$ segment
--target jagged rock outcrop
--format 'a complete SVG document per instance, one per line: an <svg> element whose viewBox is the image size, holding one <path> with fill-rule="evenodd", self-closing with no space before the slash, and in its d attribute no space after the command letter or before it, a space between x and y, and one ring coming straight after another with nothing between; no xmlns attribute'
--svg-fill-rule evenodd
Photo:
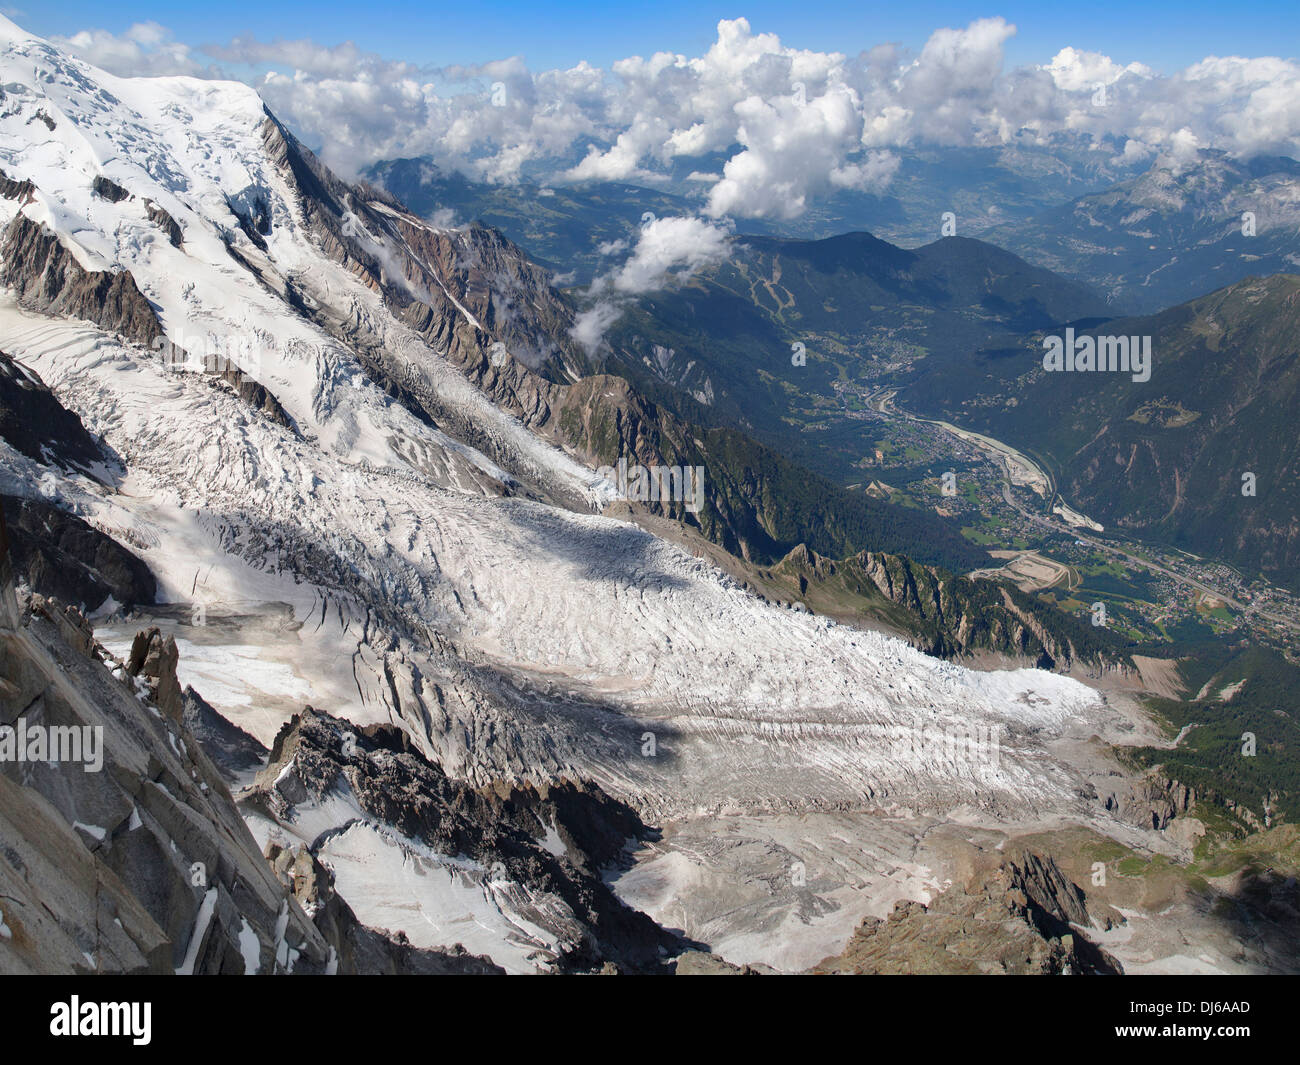
<svg viewBox="0 0 1300 1065"><path fill-rule="evenodd" d="M298 427L278 399L270 390L250 376L227 356L215 353L191 352L169 341L156 346L169 363L188 367L207 376L213 386L227 385L248 406L269 420L298 435Z"/></svg>
<svg viewBox="0 0 1300 1065"><path fill-rule="evenodd" d="M141 678L147 687L152 700L170 721L179 722L183 714L183 698L176 670L180 655L174 637L163 637L156 626L137 633L133 641L126 669L132 677Z"/></svg>
<svg viewBox="0 0 1300 1065"><path fill-rule="evenodd" d="M928 651L945 656L985 649L1031 658L1043 668L1050 668L1059 661L1068 666L1075 652L1068 642L1036 625L1024 616L996 585L944 573L899 556L865 552L844 561L843 566L860 571L888 600L909 610L919 621L918 632Z"/></svg>
<svg viewBox="0 0 1300 1065"><path fill-rule="evenodd" d="M261 852L246 827L219 773L183 722L164 713L149 690L94 641L89 625L76 609L37 595L20 611L0 520L0 968L2 974L105 972L170 973L491 972L491 964L456 952L422 951L359 924L342 902L314 889L328 918L317 924ZM140 673L174 676L174 662L163 642L146 633Z"/></svg>
<svg viewBox="0 0 1300 1065"><path fill-rule="evenodd" d="M164 209L151 201L146 200L145 207L147 216L163 231L172 246L179 249L183 245L184 233L180 226L172 216Z"/></svg>
<svg viewBox="0 0 1300 1065"><path fill-rule="evenodd" d="M356 730L346 723L309 707L282 728L255 786L241 795L242 807L289 827L304 816L304 811L347 799L355 815L316 839L319 845L357 821L440 856L462 869L467 861L494 878L488 891L522 922L547 930L557 944L550 966L559 971L597 971L608 962L628 971L659 971L668 955L682 950L684 942L618 900L602 879L599 869L620 857L628 840L649 833L632 810L592 786L571 782L535 788L504 784L479 789L452 779L409 744L404 733L390 726Z"/></svg>
<svg viewBox="0 0 1300 1065"><path fill-rule="evenodd" d="M149 345L163 336L162 327L152 306L139 289L129 271L104 272L85 270L51 230L20 213L7 225L0 253L0 281L15 289L22 303L45 313L82 318L144 345Z"/></svg>
<svg viewBox="0 0 1300 1065"><path fill-rule="evenodd" d="M92 187L95 194L110 202L117 203L131 198L131 193L125 188L103 175L96 175L92 183Z"/></svg>
<svg viewBox="0 0 1300 1065"><path fill-rule="evenodd" d="M1141 781L1107 797L1105 808L1127 822L1164 831L1169 829L1199 802L1220 807L1250 829L1260 831L1270 827L1271 818L1267 809L1270 796L1265 796L1265 810L1258 811L1211 788L1190 786L1164 775L1164 771L1157 767ZM1188 817L1193 835L1200 822Z"/></svg>
<svg viewBox="0 0 1300 1065"><path fill-rule="evenodd" d="M1010 878L1013 886L1024 893L1028 902L1057 921L1086 927L1094 922L1083 890L1066 878L1053 859L1025 850L1018 861L1009 862Z"/></svg>
<svg viewBox="0 0 1300 1065"><path fill-rule="evenodd" d="M42 616L55 626L64 642L82 654L88 656L92 654L95 644L93 629L88 620L75 605L65 605L56 598L48 598L38 595L33 595L30 600L29 607L32 614Z"/></svg>
<svg viewBox="0 0 1300 1065"><path fill-rule="evenodd" d="M1104 802L1106 810L1125 822L1147 828L1165 830L1177 815L1186 813L1196 801L1197 795L1194 789L1156 775L1149 775L1142 780L1130 782L1122 789L1107 796Z"/></svg>
<svg viewBox="0 0 1300 1065"><path fill-rule="evenodd" d="M17 201L20 207L34 201L35 187L31 181L26 179L19 181L8 177L3 170L0 170L0 196L8 199Z"/></svg>
<svg viewBox="0 0 1300 1065"><path fill-rule="evenodd" d="M1082 890L1065 878L1053 860L1028 851L964 886L949 888L927 906L915 901L900 901L887 919L866 918L841 955L822 961L813 972L844 974L1122 974L1122 965L1079 931L1095 923Z"/></svg>

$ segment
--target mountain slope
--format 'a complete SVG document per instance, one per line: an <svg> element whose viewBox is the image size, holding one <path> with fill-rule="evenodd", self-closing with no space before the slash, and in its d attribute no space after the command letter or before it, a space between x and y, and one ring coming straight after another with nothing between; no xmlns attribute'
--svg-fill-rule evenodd
<svg viewBox="0 0 1300 1065"><path fill-rule="evenodd" d="M908 394L909 402L950 415L956 423L984 430L1043 455L1057 474L1062 496L1104 522L1202 554L1225 558L1248 572L1262 572L1293 587L1300 578L1300 526L1297 522L1296 472L1300 467L1300 448L1291 429L1300 395L1300 365L1294 340L1300 324L1300 277L1281 275L1247 280L1154 316L1110 322L1086 335L1150 337L1152 348L1150 380L1137 383L1126 373L1046 373L1042 367L1043 346L1025 347L1014 357L977 357L946 385L922 380Z"/></svg>
<svg viewBox="0 0 1300 1065"><path fill-rule="evenodd" d="M1240 161L1221 152L1202 150L1191 160L1158 159L1146 173L1107 189L1049 209L1028 220L995 229L988 237L1033 262L1104 291L1116 312L1147 313L1192 299L1250 276L1297 272L1300 261L1296 248L1300 230L1300 163L1286 157L1259 157Z"/></svg>
<svg viewBox="0 0 1300 1065"><path fill-rule="evenodd" d="M626 375L653 399L742 429L792 459L840 482L849 480L868 443L842 390L896 383L916 374L939 374L972 351L1000 345L1030 329L1105 314L1105 302L1089 290L977 240L951 236L914 250L902 249L862 232L814 242L755 237L735 238L730 258L669 291L642 296L610 333L607 366ZM674 393L694 397L694 404L671 399Z"/></svg>

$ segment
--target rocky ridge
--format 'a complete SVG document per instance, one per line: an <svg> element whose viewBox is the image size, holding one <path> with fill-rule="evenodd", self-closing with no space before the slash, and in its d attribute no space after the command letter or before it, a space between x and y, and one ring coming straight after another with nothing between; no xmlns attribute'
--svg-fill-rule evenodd
<svg viewBox="0 0 1300 1065"><path fill-rule="evenodd" d="M821 962L813 972L837 974L892 974L1119 975L1124 971L1119 962L1084 934L1095 925L1100 929L1124 919L1105 908L1095 916L1082 890L1065 877L1052 859L1027 851L962 885L948 889L927 905L913 901L900 901L887 919L869 918L863 922L841 955Z"/></svg>
<svg viewBox="0 0 1300 1065"><path fill-rule="evenodd" d="M4 529L0 521L0 724L28 738L64 730L86 739L78 760L4 758L0 768L0 973L128 972L187 973L402 971L492 972L491 964L456 952L421 951L360 925L343 902L329 895L327 883L316 891L330 917L317 925L257 847L218 772L179 717L174 644L142 632L132 663L119 663L97 643L80 610L37 595L20 605L15 594ZM89 760L95 731L101 736L98 768Z"/></svg>
<svg viewBox="0 0 1300 1065"><path fill-rule="evenodd" d="M537 955L543 967L565 972L598 970L609 963L622 971L655 972L686 944L619 901L602 880L601 869L620 860L628 842L651 833L630 808L609 798L598 787L569 781L537 787L500 784L477 788L448 778L438 766L423 756L401 730L383 725L360 729L309 707L284 726L254 784L240 795L240 805L252 815L273 821L283 832L270 831L268 847L283 851L298 825L315 823L309 811L341 800L354 809L352 818L333 817L324 833L308 839L305 850L314 855L327 851L329 843L360 824L396 846L432 876L446 868L473 885L519 923L534 925L551 934L553 945Z"/></svg>

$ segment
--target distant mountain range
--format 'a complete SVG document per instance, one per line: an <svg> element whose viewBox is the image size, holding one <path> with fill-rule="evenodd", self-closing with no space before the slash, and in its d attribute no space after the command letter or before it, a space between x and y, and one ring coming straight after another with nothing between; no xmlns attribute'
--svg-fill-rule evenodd
<svg viewBox="0 0 1300 1065"><path fill-rule="evenodd" d="M1033 218L993 228L987 238L1063 275L1086 283L1105 293L1114 312L1148 313L1189 300L1248 277L1300 271L1300 163L1286 157L1259 157L1244 161L1213 151L1202 151L1188 161L1160 160L1141 176L1038 213Z"/></svg>
<svg viewBox="0 0 1300 1065"><path fill-rule="evenodd" d="M1218 151L1202 150L1187 158L1161 157L1144 168L1114 155L1099 156L1067 142L1041 147L915 149L902 154L896 176L882 195L840 190L814 202L797 219L738 219L738 234L815 240L860 230L909 248L940 237L943 213L952 212L957 236L976 236L1103 294L1111 314L1147 313L1203 295L1240 279L1300 269L1300 162L1270 155L1241 160ZM708 170L710 159L683 163L659 185L597 181L565 186L484 184L438 168L429 159L397 159L374 164L364 175L422 214L444 211L459 221L483 219L575 284L585 284L610 263L609 245L633 239L646 211L661 217L699 212L708 184L684 176Z"/></svg>
<svg viewBox="0 0 1300 1065"><path fill-rule="evenodd" d="M1085 194L1104 190L1137 171L1118 154L1099 153L1067 138L1057 138L1051 145L944 148L919 147L901 154L893 179L881 193L839 189L810 202L800 216L786 219L742 218L736 221L738 233L815 240L865 230L905 247L925 244L940 236L945 211L954 214L957 235L978 237L1008 223L1025 223L1041 211ZM700 213L712 181L736 147L726 152L675 160L671 171L654 183L596 181L551 185L527 178L518 185L492 185L440 168L428 157L384 160L366 169L361 176L391 193L417 213L428 216L441 212L458 222L481 220L497 228L537 259L583 285L610 262L600 246L633 239L646 211L659 217Z"/></svg>

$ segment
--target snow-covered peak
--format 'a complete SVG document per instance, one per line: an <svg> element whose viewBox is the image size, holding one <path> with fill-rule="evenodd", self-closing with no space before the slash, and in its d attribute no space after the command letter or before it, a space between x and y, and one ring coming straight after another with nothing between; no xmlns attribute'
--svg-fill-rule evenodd
<svg viewBox="0 0 1300 1065"><path fill-rule="evenodd" d="M30 204L0 199L0 222L19 212L54 231L83 268L94 271L127 270L156 312L173 355L180 349L194 357L180 368L202 367L204 357L232 365L269 390L301 430L352 461L408 470L415 455L441 454L440 464L456 470L448 482L482 492L484 483L509 479L493 462L424 425L370 383L357 356L288 301L284 289L295 279L330 301L335 318L363 323L395 345L412 341L409 330L393 319L374 290L324 254L305 220L302 198L268 148L269 116L255 90L240 83L180 77L120 79L29 35L16 31L0 51L0 82L5 85L0 125L0 168L14 181L30 181L36 191ZM429 353L418 343L422 373L449 394L448 404L476 406L476 417L493 419L495 436L511 438L557 480L582 495L596 477L553 448L544 447L510 418L484 404L454 371L427 364ZM357 243L380 262L394 259L382 235L371 235L353 218L347 227ZM405 283L399 264L391 268L394 281Z"/></svg>
<svg viewBox="0 0 1300 1065"><path fill-rule="evenodd" d="M4 14L0 14L0 44L9 45L26 41L33 41L44 43L41 39L24 30Z"/></svg>

